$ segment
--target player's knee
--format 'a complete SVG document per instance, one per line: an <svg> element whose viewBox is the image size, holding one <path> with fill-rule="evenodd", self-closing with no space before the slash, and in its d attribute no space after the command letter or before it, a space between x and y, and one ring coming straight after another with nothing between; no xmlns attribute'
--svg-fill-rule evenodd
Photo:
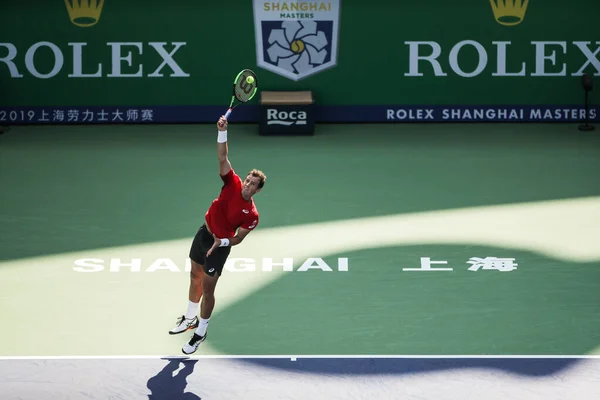
<svg viewBox="0 0 600 400"><path fill-rule="evenodd" d="M203 296L207 297L207 299L211 299L214 298L215 286L215 282L211 279L205 276L205 279L203 279L202 288L203 286Z"/></svg>
<svg viewBox="0 0 600 400"><path fill-rule="evenodd" d="M214 289L208 288L204 289L203 287L203 291L202 295L205 300L210 301L214 301Z"/></svg>
<svg viewBox="0 0 600 400"><path fill-rule="evenodd" d="M193 266L190 272L190 276L191 280L196 282L201 283L203 276L203 270L201 266L197 265L198 266Z"/></svg>
<svg viewBox="0 0 600 400"><path fill-rule="evenodd" d="M204 279L203 282L203 293L208 295L213 296L214 294L215 289L215 285L211 282L206 279Z"/></svg>

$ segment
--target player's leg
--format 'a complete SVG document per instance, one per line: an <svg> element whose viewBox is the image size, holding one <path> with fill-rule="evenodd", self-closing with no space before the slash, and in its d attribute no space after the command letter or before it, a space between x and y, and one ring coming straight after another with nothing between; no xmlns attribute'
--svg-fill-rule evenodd
<svg viewBox="0 0 600 400"><path fill-rule="evenodd" d="M230 247L217 248L207 259L202 280L202 289L203 289L199 324L193 336L187 344L181 350L186 354L190 354L196 351L199 345L206 339L207 333L207 327L215 305L215 292L216 286L223 269L225 263L231 249Z"/></svg>
<svg viewBox="0 0 600 400"><path fill-rule="evenodd" d="M199 305L203 290L202 289L202 281L204 274L204 265L197 262L191 259L190 283L189 290L189 303L186 318L198 317Z"/></svg>
<svg viewBox="0 0 600 400"><path fill-rule="evenodd" d="M212 276L205 274L203 278L203 294L201 306L200 318L200 325L197 330L197 333L204 337L211 315L215 305L215 290L219 277L219 273Z"/></svg>
<svg viewBox="0 0 600 400"><path fill-rule="evenodd" d="M206 243L213 239L204 226L198 230L195 236L190 249L189 255L191 262L190 281L188 299L188 304L186 313L178 318L176 326L168 332L170 334L179 334L198 327L199 323L198 316L200 299L202 295L202 279L204 274L205 254L204 250Z"/></svg>
<svg viewBox="0 0 600 400"><path fill-rule="evenodd" d="M186 313L178 318L176 326L168 333L173 334L178 334L197 328L199 324L198 313L199 315L200 299L202 295L202 278L204 274L203 270L204 266L191 259L190 283L189 288L188 305Z"/></svg>

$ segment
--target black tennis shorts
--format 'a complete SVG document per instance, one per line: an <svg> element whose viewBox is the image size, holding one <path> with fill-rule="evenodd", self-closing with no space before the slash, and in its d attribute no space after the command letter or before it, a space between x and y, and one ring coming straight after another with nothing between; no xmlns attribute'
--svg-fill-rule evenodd
<svg viewBox="0 0 600 400"><path fill-rule="evenodd" d="M193 240L190 250L189 256L192 261L204 266L204 272L210 276L221 275L226 261L231 251L231 246L222 247L218 247L212 252L210 256L206 256L207 251L211 248L214 242L214 239L212 235L208 230L204 223L197 232Z"/></svg>

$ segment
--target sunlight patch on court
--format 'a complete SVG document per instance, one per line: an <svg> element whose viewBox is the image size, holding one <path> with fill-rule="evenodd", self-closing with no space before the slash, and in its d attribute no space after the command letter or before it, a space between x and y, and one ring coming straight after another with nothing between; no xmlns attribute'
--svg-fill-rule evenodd
<svg viewBox="0 0 600 400"><path fill-rule="evenodd" d="M7 328L0 332L0 356L102 355L135 355L180 354L180 348L192 333L171 336L167 332L187 307L188 276L184 269L191 241L191 237L185 239L102 249L9 261L0 263L0 313ZM311 257L320 257L376 247L424 244L478 245L535 252L561 260L580 262L600 261L600 196L580 199L517 204L404 214L257 230L241 245L232 249L231 257L259 260L268 257L275 259L293 258L295 267ZM212 323L219 324L219 312L250 295L287 273L274 266L273 271L236 272L226 271L217 288L217 301ZM99 272L76 272L74 261L86 258L105 260L105 269ZM140 272L132 272L130 267L121 267L118 272L111 272L106 260L119 259L125 262L141 258ZM175 261L177 265L167 263L152 273L146 269L158 259ZM210 347L210 325L208 336L199 353L216 354ZM350 258L349 271L341 273L352 273L352 262Z"/></svg>

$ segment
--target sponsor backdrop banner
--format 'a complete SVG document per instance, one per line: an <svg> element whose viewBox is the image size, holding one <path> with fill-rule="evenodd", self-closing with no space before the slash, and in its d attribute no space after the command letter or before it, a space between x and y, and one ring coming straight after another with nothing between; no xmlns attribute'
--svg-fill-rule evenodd
<svg viewBox="0 0 600 400"><path fill-rule="evenodd" d="M0 124L37 123L179 123L213 122L227 110L234 76L243 68L255 69L261 90L310 90L314 92L316 122L453 121L581 121L584 116L582 73L600 77L600 26L597 22L600 5L589 0L497 0L402 2L375 0L367 2L331 1L283 1L233 0L225 2L134 0L49 0L42 2L10 2L2 6L3 22L0 27ZM236 108L231 121L254 122L259 118L258 95L251 105ZM598 121L598 107L592 103L590 118Z"/></svg>

